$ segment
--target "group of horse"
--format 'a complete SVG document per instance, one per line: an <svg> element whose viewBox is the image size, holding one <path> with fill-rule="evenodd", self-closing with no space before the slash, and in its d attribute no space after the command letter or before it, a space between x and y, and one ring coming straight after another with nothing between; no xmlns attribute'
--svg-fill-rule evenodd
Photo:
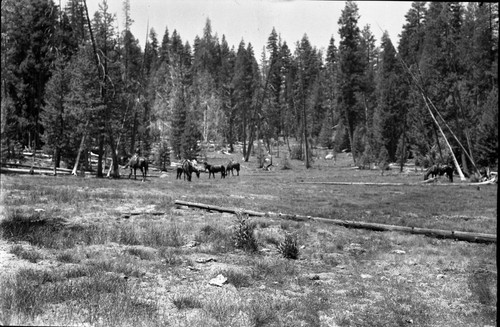
<svg viewBox="0 0 500 327"><path fill-rule="evenodd" d="M225 178L230 172L234 177L234 169L239 177L240 164L231 160L226 166L222 165L212 165L205 162L203 163L204 167L203 171L208 172L209 176L215 178L215 173L221 172L221 178ZM148 162L147 158L134 154L125 166L124 168L130 168L129 180L134 173L134 179L137 179L136 174L138 168L141 172L142 176L142 181L145 181L148 170ZM191 161L186 159L181 162L181 165L177 167L177 179L181 179L183 174L185 180L191 181L193 172L199 178L201 170L197 165L195 160Z"/></svg>
<svg viewBox="0 0 500 327"><path fill-rule="evenodd" d="M240 164L231 160L226 166L222 165L213 165L203 161L204 172L208 172L209 178L210 179L212 175L215 180L215 173L221 173L221 179L226 177L230 172L233 177L235 169L239 177ZM193 171L199 179L199 177L201 170L193 161L187 160L183 160L181 166L178 166L177 171L177 175L176 179L181 179L184 173L184 180L191 181Z"/></svg>

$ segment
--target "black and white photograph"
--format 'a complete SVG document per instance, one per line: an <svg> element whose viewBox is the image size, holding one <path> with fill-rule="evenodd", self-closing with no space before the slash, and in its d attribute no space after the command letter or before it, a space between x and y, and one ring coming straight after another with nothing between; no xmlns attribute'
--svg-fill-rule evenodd
<svg viewBox="0 0 500 327"><path fill-rule="evenodd" d="M1 0L0 269L0 326L234 327L497 327L497 278L498 90L499 4L495 2L273 0Z"/></svg>

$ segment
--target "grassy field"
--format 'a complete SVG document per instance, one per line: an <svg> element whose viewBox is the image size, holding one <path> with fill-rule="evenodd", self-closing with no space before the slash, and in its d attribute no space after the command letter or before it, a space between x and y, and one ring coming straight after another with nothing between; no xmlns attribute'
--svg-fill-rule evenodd
<svg viewBox="0 0 500 327"><path fill-rule="evenodd" d="M292 169L281 170L281 158L274 158L275 170L265 171L256 168L255 158L243 164L239 176L211 179L205 173L189 182L175 179L175 172L153 172L146 182L124 179L117 180L62 176L1 175L0 304L0 324L118 326L496 326L497 284L496 244L479 244L408 234L351 229L318 222L299 222L267 217L255 218L177 207L173 201L181 200L235 208L400 225L497 234L497 186L449 185L443 177L437 184L413 185L423 180L423 172L412 169L386 171L353 169L350 158L342 153L336 163L318 159L308 171L300 161L290 161ZM360 182L403 183L412 185L329 185L309 182ZM211 164L226 163L230 157L218 154L208 158ZM220 275L228 280L221 286L211 285L209 281Z"/></svg>

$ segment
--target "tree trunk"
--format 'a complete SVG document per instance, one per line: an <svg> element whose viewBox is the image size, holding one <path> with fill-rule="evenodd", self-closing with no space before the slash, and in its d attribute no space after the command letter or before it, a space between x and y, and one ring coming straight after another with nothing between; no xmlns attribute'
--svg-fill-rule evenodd
<svg viewBox="0 0 500 327"><path fill-rule="evenodd" d="M134 110L133 126L132 130L130 147L129 152L131 154L135 153L135 146L137 130L137 110Z"/></svg>
<svg viewBox="0 0 500 327"><path fill-rule="evenodd" d="M402 174L403 170L406 157L406 111L405 109L403 123L402 144L400 164L400 171Z"/></svg>
<svg viewBox="0 0 500 327"><path fill-rule="evenodd" d="M104 135L101 131L100 137L99 135L98 151L98 155L97 174L96 178L103 178L103 166L102 162L104 149Z"/></svg>
<svg viewBox="0 0 500 327"><path fill-rule="evenodd" d="M309 154L309 150L307 126L306 111L305 99L304 98L303 105L303 129L305 145L305 151L306 169L308 169L311 167L310 163Z"/></svg>
<svg viewBox="0 0 500 327"><path fill-rule="evenodd" d="M459 175L461 180L464 182L465 178L460 167L456 158L453 152L453 150L446 137L430 108L424 95L422 93L422 97L424 97L424 101L427 107L432 118L439 129L446 143L449 148L456 169Z"/></svg>
<svg viewBox="0 0 500 327"><path fill-rule="evenodd" d="M54 164L54 175L57 175L57 168L61 167L60 166L60 147L58 146L56 146L54 150L53 158Z"/></svg>
<svg viewBox="0 0 500 327"><path fill-rule="evenodd" d="M108 137L110 148L111 148L112 162L109 169L112 171L111 176L113 178L119 178L120 176L119 166L118 163L117 146L115 146L115 143L114 138L112 134L111 128L108 128Z"/></svg>
<svg viewBox="0 0 500 327"><path fill-rule="evenodd" d="M84 130L79 148L75 162L72 172L72 175L77 175L77 171L80 159L81 153L83 150L87 133L87 129L89 122L89 120L88 119L85 125Z"/></svg>
<svg viewBox="0 0 500 327"><path fill-rule="evenodd" d="M435 135L436 141L438 147L440 158L440 162L444 161L443 160L443 156L439 140L439 138L436 126L437 125L433 124L433 130Z"/></svg>

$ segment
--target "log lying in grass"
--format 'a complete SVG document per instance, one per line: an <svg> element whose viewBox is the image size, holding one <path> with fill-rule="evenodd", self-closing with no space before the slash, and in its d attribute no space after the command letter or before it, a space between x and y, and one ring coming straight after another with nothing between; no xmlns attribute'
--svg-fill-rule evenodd
<svg viewBox="0 0 500 327"><path fill-rule="evenodd" d="M175 204L183 206L194 207L198 208L212 211L225 212L235 214L238 212L249 215L250 216L266 216L266 213L248 210L235 209L216 206L199 203L189 202L179 200L175 200Z"/></svg>
<svg viewBox="0 0 500 327"><path fill-rule="evenodd" d="M46 174L53 175L53 168L49 168L33 167L33 171L30 170L32 169L12 168L0 167L0 173L5 173L26 174L32 174L30 173L37 174ZM69 174L72 173L65 170L63 170L57 169L57 173L60 174Z"/></svg>
<svg viewBox="0 0 500 327"><path fill-rule="evenodd" d="M246 210L235 209L197 203L176 200L174 204L221 212L234 213L240 212L252 216L270 216L299 221L315 221L339 225L350 228L359 228L377 231L395 231L423 235L440 238L447 238L464 241L484 243L496 243L497 236L494 234L489 234L468 232L447 230L412 227L365 222L336 219L298 215L290 215L268 212L268 213Z"/></svg>
<svg viewBox="0 0 500 327"><path fill-rule="evenodd" d="M488 181L475 183L466 183L462 182L454 183L434 183L434 179L430 179L421 182L415 183L389 183L379 182L381 183L373 182L303 182L299 181L298 184L309 184L332 185L352 185L375 186L421 186L425 185L442 186L472 186L489 185L493 185L497 182Z"/></svg>
<svg viewBox="0 0 500 327"><path fill-rule="evenodd" d="M167 213L165 212L127 212L121 214L121 218L130 218L130 216L143 215L150 215L157 216L164 215Z"/></svg>

